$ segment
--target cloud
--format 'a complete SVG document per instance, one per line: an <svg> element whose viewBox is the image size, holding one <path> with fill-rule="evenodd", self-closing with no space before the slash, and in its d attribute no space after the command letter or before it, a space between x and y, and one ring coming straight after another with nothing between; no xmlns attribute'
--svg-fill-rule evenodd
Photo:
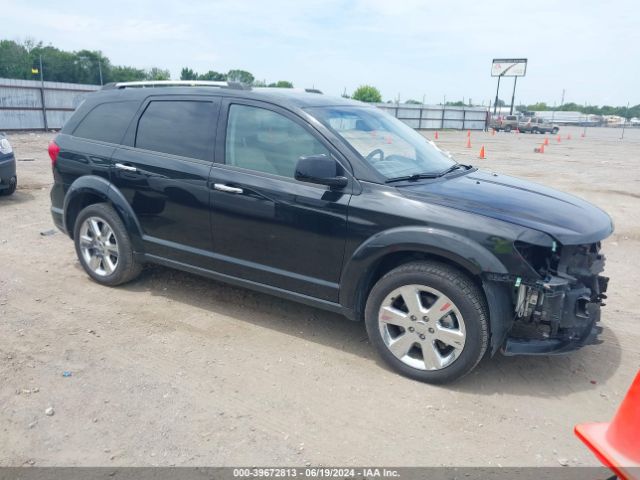
<svg viewBox="0 0 640 480"><path fill-rule="evenodd" d="M169 68L176 77L184 65L199 71L244 68L267 80L287 79L302 87L314 85L333 95L353 90L362 82L377 85L388 99L400 93L402 98L423 98L434 103L442 98L488 100L495 95L495 80L489 76L491 58L505 56L528 57L530 62L526 77L518 81L517 102L558 101L564 87L567 101L599 103L640 103L634 83L640 67L627 53L640 39L635 19L640 18L640 5L630 0L620 0L613 6L595 1L566 0L552 4L506 2L497 0L439 2L415 0L280 0L260 1L194 0L187 2L131 1L113 0L107 2L72 0L54 5L43 0L32 0L27 4L0 0L3 10L3 35L10 38L30 36L66 49L100 49L116 64ZM503 98L511 97L508 80L500 93Z"/></svg>

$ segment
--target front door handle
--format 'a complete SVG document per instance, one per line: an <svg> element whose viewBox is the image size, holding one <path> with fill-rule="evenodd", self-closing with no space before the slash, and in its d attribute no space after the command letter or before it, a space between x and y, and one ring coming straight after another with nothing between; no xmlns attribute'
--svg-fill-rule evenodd
<svg viewBox="0 0 640 480"><path fill-rule="evenodd" d="M237 194L241 194L243 193L243 189L235 187L233 187L223 184L215 183L214 186L215 189L224 192Z"/></svg>
<svg viewBox="0 0 640 480"><path fill-rule="evenodd" d="M137 172L137 168L133 166L127 165L120 163L115 163L115 168L131 172Z"/></svg>

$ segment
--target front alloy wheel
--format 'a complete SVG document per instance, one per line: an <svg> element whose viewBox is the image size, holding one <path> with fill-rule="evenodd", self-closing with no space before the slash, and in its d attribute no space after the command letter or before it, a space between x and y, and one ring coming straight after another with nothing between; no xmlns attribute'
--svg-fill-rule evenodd
<svg viewBox="0 0 640 480"><path fill-rule="evenodd" d="M421 261L404 264L390 271L375 284L368 297L365 310L365 323L371 342L385 362L395 370L409 377L429 383L445 383L458 379L471 371L485 354L488 344L488 312L483 292L471 277L452 266L438 262Z"/></svg>
<svg viewBox="0 0 640 480"><path fill-rule="evenodd" d="M439 370L453 363L464 349L466 334L464 319L458 308L451 299L441 292L425 285L408 285L393 290L384 300L378 314L379 326L384 343L393 355L408 366L422 370Z"/></svg>

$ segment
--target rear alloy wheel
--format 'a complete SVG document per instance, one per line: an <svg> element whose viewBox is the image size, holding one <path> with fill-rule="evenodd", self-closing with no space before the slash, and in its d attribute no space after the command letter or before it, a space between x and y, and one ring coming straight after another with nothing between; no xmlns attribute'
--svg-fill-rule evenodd
<svg viewBox="0 0 640 480"><path fill-rule="evenodd" d="M83 267L92 279L104 285L114 286L130 281L139 274L141 267L135 260L129 237L125 228L119 216L109 205L102 203L90 205L82 210L77 217L74 232L74 240L78 257Z"/></svg>
<svg viewBox="0 0 640 480"><path fill-rule="evenodd" d="M396 268L383 277L373 288L367 301L365 320L370 339L384 360L397 371L412 378L430 383L445 383L459 378L471 371L486 352L488 340L488 318L484 297L476 285L463 273L445 264L426 262L415 262Z"/></svg>

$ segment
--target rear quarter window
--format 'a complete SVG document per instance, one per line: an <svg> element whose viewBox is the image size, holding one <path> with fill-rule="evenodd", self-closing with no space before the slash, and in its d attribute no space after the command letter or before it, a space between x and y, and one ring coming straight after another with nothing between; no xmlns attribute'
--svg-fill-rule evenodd
<svg viewBox="0 0 640 480"><path fill-rule="evenodd" d="M134 115L138 107L138 101L124 101L120 102L113 102L100 104L95 107L85 116L74 130L73 135L77 137L111 143L120 143L128 126Z"/></svg>

